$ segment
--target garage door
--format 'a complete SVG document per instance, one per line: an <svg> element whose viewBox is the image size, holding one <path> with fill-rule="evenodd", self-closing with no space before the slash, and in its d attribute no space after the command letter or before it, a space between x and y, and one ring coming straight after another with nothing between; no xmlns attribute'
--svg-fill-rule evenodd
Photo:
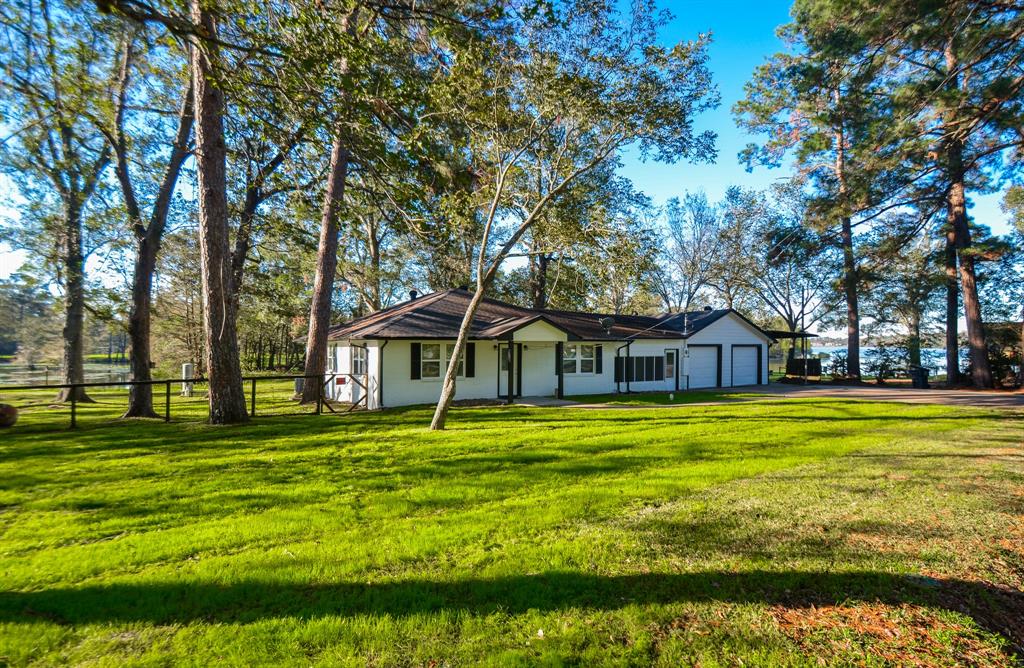
<svg viewBox="0 0 1024 668"><path fill-rule="evenodd" d="M732 386L754 385L758 383L757 362L757 348L745 346L743 347L734 347L732 350Z"/></svg>
<svg viewBox="0 0 1024 668"><path fill-rule="evenodd" d="M718 380L718 349L714 347L705 347L689 346L689 388L697 388L716 387Z"/></svg>

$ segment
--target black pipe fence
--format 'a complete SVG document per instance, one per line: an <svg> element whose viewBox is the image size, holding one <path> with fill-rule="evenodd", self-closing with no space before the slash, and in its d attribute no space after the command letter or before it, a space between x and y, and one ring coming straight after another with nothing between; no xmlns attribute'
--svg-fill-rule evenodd
<svg viewBox="0 0 1024 668"><path fill-rule="evenodd" d="M152 405L157 417L165 422L178 421L203 421L209 419L208 380L204 378L188 379L165 379L142 381L89 382L55 385L0 385L0 403L13 405L20 412L15 429L47 430L64 426L76 427L118 422L128 409L130 388L134 386L151 386L153 395ZM247 408L251 418L296 415L343 414L365 406L365 402L353 405L333 401L327 388L340 374L330 373L314 375L263 375L243 377L243 388L247 396ZM302 384L310 381L318 383L318 394L316 403L304 404L299 402ZM58 395L65 389L84 389L89 401L81 401L73 390L69 401L58 401Z"/></svg>

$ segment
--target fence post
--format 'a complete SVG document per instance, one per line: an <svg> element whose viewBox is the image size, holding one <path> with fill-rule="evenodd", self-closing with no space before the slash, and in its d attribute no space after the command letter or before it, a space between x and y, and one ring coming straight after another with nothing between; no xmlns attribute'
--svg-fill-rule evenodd
<svg viewBox="0 0 1024 668"><path fill-rule="evenodd" d="M256 413L256 386L257 380L254 376L251 380L251 404L250 417L255 417Z"/></svg>
<svg viewBox="0 0 1024 668"><path fill-rule="evenodd" d="M322 407L324 399L324 385L326 382L326 374L325 374L318 377L318 390L316 412L317 415L321 415L322 411Z"/></svg>
<svg viewBox="0 0 1024 668"><path fill-rule="evenodd" d="M71 425L70 425L72 429L76 428L76 388L72 387L71 390Z"/></svg>
<svg viewBox="0 0 1024 668"><path fill-rule="evenodd" d="M171 391L171 381L168 380L165 385L165 422L170 422Z"/></svg>

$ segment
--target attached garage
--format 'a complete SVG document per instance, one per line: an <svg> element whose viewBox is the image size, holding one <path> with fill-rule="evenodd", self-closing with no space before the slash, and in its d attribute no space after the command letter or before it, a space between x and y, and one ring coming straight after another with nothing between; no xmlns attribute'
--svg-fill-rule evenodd
<svg viewBox="0 0 1024 668"><path fill-rule="evenodd" d="M732 374L732 386L756 385L761 383L760 376L760 345L733 345L731 358Z"/></svg>
<svg viewBox="0 0 1024 668"><path fill-rule="evenodd" d="M688 347L689 361L689 367L688 389L716 387L721 385L721 375L720 371L721 357L721 348L716 345L691 345Z"/></svg>

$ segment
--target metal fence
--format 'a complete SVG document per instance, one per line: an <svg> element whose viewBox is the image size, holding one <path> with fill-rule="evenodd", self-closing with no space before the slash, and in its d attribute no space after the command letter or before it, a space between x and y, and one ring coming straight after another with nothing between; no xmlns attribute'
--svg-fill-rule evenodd
<svg viewBox="0 0 1024 668"><path fill-rule="evenodd" d="M176 421L193 422L209 420L208 380L203 377L187 380L171 380L89 382L70 384L0 385L0 403L14 405L20 413L15 429L42 430L67 427L96 426L118 422L128 408L130 387L149 385L153 394L152 405L159 418L166 422ZM242 379L250 418L297 415L341 414L366 407L364 402L353 405L332 400L326 386L342 373L316 375L271 375L247 376ZM316 382L318 386L317 401L307 404L298 402L302 383ZM80 401L73 391L68 401L58 401L59 393L66 389L84 389L89 401Z"/></svg>
<svg viewBox="0 0 1024 668"><path fill-rule="evenodd" d="M63 374L61 365L32 365L4 363L0 365L0 385L49 385L60 382ZM109 364L88 363L84 364L83 383L121 382L126 381L130 378L130 369L127 365L119 364Z"/></svg>

